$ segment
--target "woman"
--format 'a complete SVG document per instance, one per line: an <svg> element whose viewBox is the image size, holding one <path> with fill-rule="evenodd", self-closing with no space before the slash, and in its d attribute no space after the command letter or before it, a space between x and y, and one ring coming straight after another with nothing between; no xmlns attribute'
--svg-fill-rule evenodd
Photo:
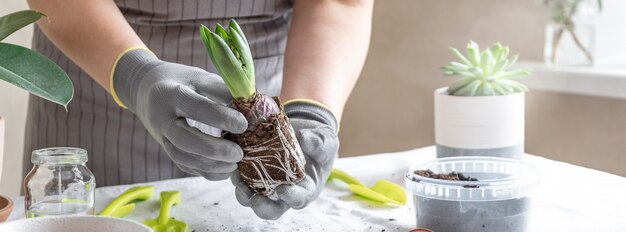
<svg viewBox="0 0 626 232"><path fill-rule="evenodd" d="M30 7L46 13L49 19L38 22L32 47L58 63L70 76L76 88L75 95L66 112L63 108L36 97L30 99L25 154L37 148L64 146L80 147L89 150L89 167L95 174L98 186L115 185L151 181L195 175L201 175L210 180L221 180L230 177L236 188L236 197L242 205L251 207L261 218L276 219L290 208L303 208L318 196L337 155L338 143L336 133L345 103L359 75L367 52L371 22L372 0L328 0L324 1L252 0L187 0L183 1L153 0L28 0ZM224 84L216 74L199 36L198 27L203 24L211 27L218 23L224 25L234 17L248 36L255 63L258 89L269 95L279 95L285 103L285 110L293 126L307 160L305 181L293 186L282 186L276 189L280 199L274 200L254 194L240 179L235 166L242 157L242 149L230 141L201 133L184 122L187 118L219 129L239 133L248 125L243 115L223 105L230 99ZM29 155L25 155L25 171L30 169Z"/></svg>

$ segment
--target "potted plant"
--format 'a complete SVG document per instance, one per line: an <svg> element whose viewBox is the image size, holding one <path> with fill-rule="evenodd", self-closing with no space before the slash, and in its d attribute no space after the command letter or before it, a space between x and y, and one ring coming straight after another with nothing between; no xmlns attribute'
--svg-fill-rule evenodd
<svg viewBox="0 0 626 232"><path fill-rule="evenodd" d="M511 158L520 158L524 151L524 94L529 88L511 79L529 75L529 69L508 70L511 65L516 62L518 55L509 58L509 48L497 43L481 52L478 45L471 40L467 45L467 58L455 48L450 48L454 55L458 58L460 62L452 62L442 68L445 75L457 76L461 78L447 87L437 89L434 94L435 136L438 157L463 156L491 156Z"/></svg>
<svg viewBox="0 0 626 232"><path fill-rule="evenodd" d="M57 65L46 57L38 53L27 48L16 45L0 42L0 80L8 82L33 94L63 106L67 107L73 96L73 85L66 73ZM30 10L24 10L0 17L0 41L1 41L16 31L46 16L43 13ZM4 130L2 117L0 115L0 180L2 171L3 145Z"/></svg>
<svg viewBox="0 0 626 232"><path fill-rule="evenodd" d="M588 66L593 65L594 61L595 31L597 17L602 8L602 0L542 0L544 5L550 9L551 20L546 27L546 39L544 49L544 60L546 64L551 65L576 66Z"/></svg>

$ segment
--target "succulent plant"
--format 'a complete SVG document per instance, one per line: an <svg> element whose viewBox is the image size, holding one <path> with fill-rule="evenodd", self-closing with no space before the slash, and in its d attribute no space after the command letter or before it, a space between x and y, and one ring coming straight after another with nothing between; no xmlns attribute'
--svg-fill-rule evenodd
<svg viewBox="0 0 626 232"><path fill-rule="evenodd" d="M489 96L506 95L514 93L529 91L525 85L510 79L527 76L531 73L529 69L506 70L519 59L517 54L508 59L509 47L502 46L500 43L495 43L489 48L481 52L478 45L471 40L467 45L467 58L458 50L454 48L450 49L460 62L453 61L442 68L445 75L462 77L461 79L451 84L447 90L449 95L464 96Z"/></svg>

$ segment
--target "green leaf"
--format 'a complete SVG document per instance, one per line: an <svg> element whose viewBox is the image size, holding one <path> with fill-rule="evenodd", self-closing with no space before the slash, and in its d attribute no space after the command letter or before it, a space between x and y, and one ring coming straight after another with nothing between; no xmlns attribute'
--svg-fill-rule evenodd
<svg viewBox="0 0 626 232"><path fill-rule="evenodd" d="M498 42L497 42L491 46L490 49L490 50L492 54L494 59L497 61L500 59L500 55L502 51L502 45Z"/></svg>
<svg viewBox="0 0 626 232"><path fill-rule="evenodd" d="M207 54L208 54L211 60L213 60L212 53L210 49L210 42L209 35L212 33L209 28L204 25L201 25L200 29L200 33L204 46L205 44L205 49L207 50Z"/></svg>
<svg viewBox="0 0 626 232"><path fill-rule="evenodd" d="M232 95L236 99L247 99L253 96L256 91L255 83L249 81L239 61L226 43L221 37L214 33L210 33L209 38L209 44L210 46L209 51L212 55L211 56L213 63L228 87Z"/></svg>
<svg viewBox="0 0 626 232"><path fill-rule="evenodd" d="M218 24L216 26L215 33L219 35L224 41L228 41L229 40L229 36L228 33L222 25Z"/></svg>
<svg viewBox="0 0 626 232"><path fill-rule="evenodd" d="M8 82L33 94L66 107L71 100L73 96L74 91L72 83L66 73L57 65L46 57L29 49L20 46L4 43L0 43L0 79Z"/></svg>
<svg viewBox="0 0 626 232"><path fill-rule="evenodd" d="M484 76L485 74L485 72L481 69L483 68L476 66L478 67L473 67L468 70L469 71L475 76Z"/></svg>
<svg viewBox="0 0 626 232"><path fill-rule="evenodd" d="M510 92L509 92L503 88L496 82L497 83L493 83L492 86L496 95L506 95L512 93Z"/></svg>
<svg viewBox="0 0 626 232"><path fill-rule="evenodd" d="M236 22L232 21L229 24L229 29L228 31L218 23L214 32L211 32L204 24L200 28L201 36L210 58L215 67L227 86L234 99L247 99L253 96L256 91L253 59L246 39Z"/></svg>
<svg viewBox="0 0 626 232"><path fill-rule="evenodd" d="M507 59L507 58L509 55L510 50L508 46L507 47L503 47L502 51L501 52L501 59ZM513 61L512 63L514 63Z"/></svg>
<svg viewBox="0 0 626 232"><path fill-rule="evenodd" d="M242 64L242 69L245 71L248 81L255 84L255 73L252 55L250 50L244 39L233 29L231 28L229 32L229 35L240 57L239 58Z"/></svg>
<svg viewBox="0 0 626 232"><path fill-rule="evenodd" d="M365 186L362 182L343 171L335 168L334 167L331 171L329 178L329 179L333 179L335 178L348 184L354 184L362 186Z"/></svg>
<svg viewBox="0 0 626 232"><path fill-rule="evenodd" d="M455 92L454 95L461 96L474 96L476 91L480 86L482 82L481 80L474 80L472 82Z"/></svg>
<svg viewBox="0 0 626 232"><path fill-rule="evenodd" d="M0 17L0 41L1 41L16 31L38 20L42 17L45 17L46 15L40 12L31 10L20 11L16 12Z"/></svg>
<svg viewBox="0 0 626 232"><path fill-rule="evenodd" d="M500 84L500 86L508 90L510 90L511 93L524 92L528 91L528 88L524 85L516 81L511 80L507 79L501 79L496 83Z"/></svg>
<svg viewBox="0 0 626 232"><path fill-rule="evenodd" d="M504 66L503 70L505 70L509 68L515 63L517 62L519 56L517 55L519 54L517 54L513 56L506 65L507 66Z"/></svg>
<svg viewBox="0 0 626 232"><path fill-rule="evenodd" d="M470 41L467 46L467 52L469 59L474 66L480 66L480 51L478 46L474 41Z"/></svg>
<svg viewBox="0 0 626 232"><path fill-rule="evenodd" d="M460 61L468 66L472 66L472 63L455 48L450 47L449 49L453 52L453 53Z"/></svg>
<svg viewBox="0 0 626 232"><path fill-rule="evenodd" d="M510 61L509 59L502 59L497 62L492 72L493 73L497 74L498 73L505 69L506 66L507 68Z"/></svg>
<svg viewBox="0 0 626 232"><path fill-rule="evenodd" d="M469 77L465 77L451 84L448 88L448 93L452 95L456 95L453 93L457 92L457 91L470 83L476 79Z"/></svg>
<svg viewBox="0 0 626 232"><path fill-rule="evenodd" d="M231 19L229 23L229 26L230 30L235 30L244 41L247 46L249 46L249 44L245 35L240 27L236 22L234 19Z"/></svg>
<svg viewBox="0 0 626 232"><path fill-rule="evenodd" d="M487 82L483 82L485 83L482 83L477 92L476 96L491 96L495 95L495 92L491 83Z"/></svg>
<svg viewBox="0 0 626 232"><path fill-rule="evenodd" d="M490 50L485 50L481 55L481 68L484 72L485 75L487 75L491 74L492 69L493 65L493 56Z"/></svg>
<svg viewBox="0 0 626 232"><path fill-rule="evenodd" d="M508 79L521 77L525 77L529 75L530 73L528 69L519 69L515 70L503 72L493 78L500 79Z"/></svg>

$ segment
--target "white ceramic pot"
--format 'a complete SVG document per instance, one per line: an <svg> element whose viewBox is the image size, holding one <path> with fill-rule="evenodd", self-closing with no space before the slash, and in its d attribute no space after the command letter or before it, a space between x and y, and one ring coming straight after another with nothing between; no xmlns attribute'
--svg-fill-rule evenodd
<svg viewBox="0 0 626 232"><path fill-rule="evenodd" d="M447 94L447 88L440 88L435 91L434 96L435 130L435 139L437 150L437 157L468 156L491 156L520 159L524 151L524 93L518 93L502 96L455 96Z"/></svg>

